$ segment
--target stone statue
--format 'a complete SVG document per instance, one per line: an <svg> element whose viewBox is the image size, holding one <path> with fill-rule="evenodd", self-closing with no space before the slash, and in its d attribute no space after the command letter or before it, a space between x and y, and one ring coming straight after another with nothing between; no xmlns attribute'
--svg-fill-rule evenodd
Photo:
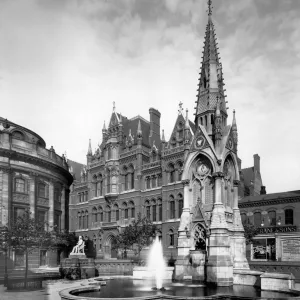
<svg viewBox="0 0 300 300"><path fill-rule="evenodd" d="M82 238L82 236L79 236L79 239L77 245L73 247L73 249L71 253L71 254L76 253L84 253L84 249L85 243Z"/></svg>

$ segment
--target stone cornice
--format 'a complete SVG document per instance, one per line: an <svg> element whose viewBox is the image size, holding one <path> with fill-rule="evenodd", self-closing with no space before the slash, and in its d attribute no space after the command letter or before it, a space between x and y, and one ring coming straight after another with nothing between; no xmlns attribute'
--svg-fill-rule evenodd
<svg viewBox="0 0 300 300"><path fill-rule="evenodd" d="M49 161L41 159L41 158L18 152L14 150L0 148L0 156L7 157L13 160L21 161L27 163L36 165L50 170L54 172L57 172L63 175L68 180L68 184L71 185L73 181L73 177L67 170L60 166ZM1 166L2 169L9 169L4 167Z"/></svg>
<svg viewBox="0 0 300 300"><path fill-rule="evenodd" d="M263 206L276 205L280 204L291 203L300 202L300 197L289 197L285 198L278 198L274 199L262 200L250 202L240 203L238 204L239 208L243 208L256 207Z"/></svg>

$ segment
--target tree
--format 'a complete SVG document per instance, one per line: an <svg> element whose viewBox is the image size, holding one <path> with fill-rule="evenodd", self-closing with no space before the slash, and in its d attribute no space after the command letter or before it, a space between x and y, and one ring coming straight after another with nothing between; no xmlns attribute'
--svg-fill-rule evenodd
<svg viewBox="0 0 300 300"><path fill-rule="evenodd" d="M123 231L113 238L112 244L112 248L115 250L122 249L124 252L124 256L127 257L127 251L131 249L138 255L140 260L140 253L144 247L149 245L151 241L150 238L154 236L156 231L156 226L146 217L141 217L141 215L139 212L137 220L135 220L129 225L125 227Z"/></svg>
<svg viewBox="0 0 300 300"><path fill-rule="evenodd" d="M24 214L18 217L16 221L12 224L7 235L6 236L9 246L15 250L20 251L25 254L25 269L24 288L27 289L28 269L28 255L36 250L40 248L44 248L48 249L57 247L57 245L67 245L68 243L67 239L64 233L60 233L54 230L50 231L47 230L49 227L46 222L38 222L33 218L32 218L29 210L26 210Z"/></svg>
<svg viewBox="0 0 300 300"><path fill-rule="evenodd" d="M250 223L245 223L247 224L243 224L244 228L244 234L246 241L246 243L247 245L252 243L253 239L254 236L258 234L258 228L252 224Z"/></svg>

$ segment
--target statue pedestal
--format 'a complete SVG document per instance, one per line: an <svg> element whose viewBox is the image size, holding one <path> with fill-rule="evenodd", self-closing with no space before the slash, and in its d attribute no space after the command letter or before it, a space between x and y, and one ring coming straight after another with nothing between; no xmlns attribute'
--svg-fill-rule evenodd
<svg viewBox="0 0 300 300"><path fill-rule="evenodd" d="M62 278L66 278L71 280L84 279L88 278L95 277L95 263L93 258L86 258L85 254L81 253L72 253L69 258L66 258L61 261L60 269L60 273Z"/></svg>

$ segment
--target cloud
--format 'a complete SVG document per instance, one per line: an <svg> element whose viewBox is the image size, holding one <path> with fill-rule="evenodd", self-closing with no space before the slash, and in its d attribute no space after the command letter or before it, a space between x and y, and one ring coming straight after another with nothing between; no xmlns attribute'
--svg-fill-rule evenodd
<svg viewBox="0 0 300 300"><path fill-rule="evenodd" d="M148 119L148 109L153 106L161 111L161 128L165 129L166 139L170 136L177 115L178 103L182 101L192 120L206 21L207 23L206 1L115 0L81 1L16 0L0 2L0 77L0 96L3 101L1 115L35 131L43 137L49 146L53 145L57 153L67 152L70 159L85 162L89 137L94 147L101 139L103 122L108 123L112 110L112 102L116 101L117 111L130 118L138 114ZM219 1L215 0L213 14L223 67L229 105L229 124L232 108L236 108L239 134L239 154L245 167L253 165L253 153L259 153L261 157L262 176L269 192L299 189L300 170L296 167L299 162L300 143L295 137L295 131L298 126L299 97L298 85L300 73L299 51L300 43L299 5L297 1L263 1L233 0ZM292 174L287 181L276 175L280 164L280 174Z"/></svg>

